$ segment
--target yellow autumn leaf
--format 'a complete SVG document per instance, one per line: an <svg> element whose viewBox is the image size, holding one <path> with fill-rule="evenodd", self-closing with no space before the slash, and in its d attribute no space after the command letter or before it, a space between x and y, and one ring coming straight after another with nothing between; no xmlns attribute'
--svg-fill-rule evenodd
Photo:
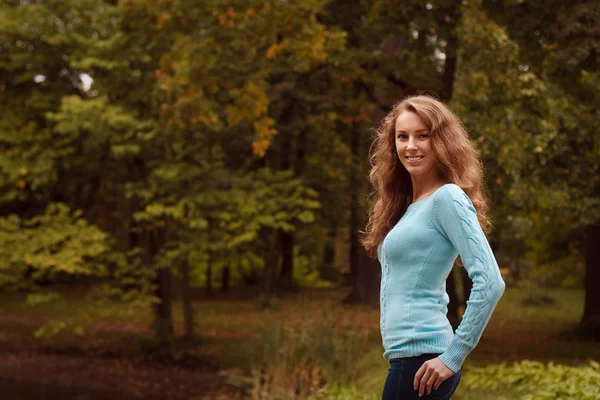
<svg viewBox="0 0 600 400"><path fill-rule="evenodd" d="M266 52L266 58L269 59L274 59L277 55L278 54L288 46L288 44L287 40L283 40L282 42L274 44L269 47Z"/></svg>
<svg viewBox="0 0 600 400"><path fill-rule="evenodd" d="M271 143L273 136L278 132L273 128L274 122L272 118L264 117L254 122L255 138L252 145L254 154L255 154L261 157L265 155Z"/></svg>
<svg viewBox="0 0 600 400"><path fill-rule="evenodd" d="M241 90L231 90L230 92L235 101L234 105L229 105L225 107L225 112L229 126L234 126L245 120L254 120L261 117L267 113L269 105L269 99L265 89L259 85L251 81L248 81Z"/></svg>
<svg viewBox="0 0 600 400"><path fill-rule="evenodd" d="M273 44L267 49L266 54L267 59L271 59L275 58L276 55L279 50L279 48L278 44Z"/></svg>

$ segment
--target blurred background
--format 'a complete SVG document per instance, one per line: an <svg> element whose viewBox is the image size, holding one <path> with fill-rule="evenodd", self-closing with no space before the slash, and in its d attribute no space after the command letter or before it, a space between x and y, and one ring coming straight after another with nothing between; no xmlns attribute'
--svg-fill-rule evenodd
<svg viewBox="0 0 600 400"><path fill-rule="evenodd" d="M508 286L478 346L467 359L456 399L600 399L600 137L598 113L600 106L600 3L596 1L528 0L355 0L3 0L0 4L0 387L4 399L379 399L387 372L379 330L379 262L367 257L358 240L369 206L369 151L375 129L394 102L409 94L429 93L446 101L464 122L484 160L494 228L489 238ZM458 327L472 284L459 264L448 278L449 320Z"/></svg>

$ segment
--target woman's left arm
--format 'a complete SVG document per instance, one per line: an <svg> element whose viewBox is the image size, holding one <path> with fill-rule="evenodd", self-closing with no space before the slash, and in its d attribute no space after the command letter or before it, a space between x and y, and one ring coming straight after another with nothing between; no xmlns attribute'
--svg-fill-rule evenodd
<svg viewBox="0 0 600 400"><path fill-rule="evenodd" d="M470 296L460 324L456 331L453 339L445 352L438 357L449 369L456 373L461 367L465 359L478 343L496 305L504 292L505 284L502 278L495 258L487 240L480 226L475 208L468 197L461 188L456 185L445 185L434 196L433 224L457 249L467 273L473 284Z"/></svg>

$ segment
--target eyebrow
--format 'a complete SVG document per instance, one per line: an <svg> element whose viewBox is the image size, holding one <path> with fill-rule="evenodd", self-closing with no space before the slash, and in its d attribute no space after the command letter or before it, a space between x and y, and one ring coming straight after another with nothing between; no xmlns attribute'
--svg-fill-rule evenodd
<svg viewBox="0 0 600 400"><path fill-rule="evenodd" d="M425 128L423 129L419 129L414 132L418 132L429 131L431 130L429 128ZM408 133L405 131L401 130L397 130L396 133Z"/></svg>

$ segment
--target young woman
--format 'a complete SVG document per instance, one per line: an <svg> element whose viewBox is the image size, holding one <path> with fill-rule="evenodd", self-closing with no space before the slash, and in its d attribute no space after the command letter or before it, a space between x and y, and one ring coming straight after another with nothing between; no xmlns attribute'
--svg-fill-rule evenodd
<svg viewBox="0 0 600 400"><path fill-rule="evenodd" d="M483 168L477 153L469 141L467 132L457 116L444 104L428 96L412 96L398 103L384 119L375 139L370 178L374 188L375 201L362 242L370 256L378 256L382 269L380 305L380 326L384 349L384 358L391 363L383 392L383 399L450 399L460 380L463 361L477 344L505 287L497 264L484 233L490 224L487 215L488 204L483 189ZM459 254L473 285L462 320L455 333L446 317L449 298L446 292L445 282Z"/></svg>

